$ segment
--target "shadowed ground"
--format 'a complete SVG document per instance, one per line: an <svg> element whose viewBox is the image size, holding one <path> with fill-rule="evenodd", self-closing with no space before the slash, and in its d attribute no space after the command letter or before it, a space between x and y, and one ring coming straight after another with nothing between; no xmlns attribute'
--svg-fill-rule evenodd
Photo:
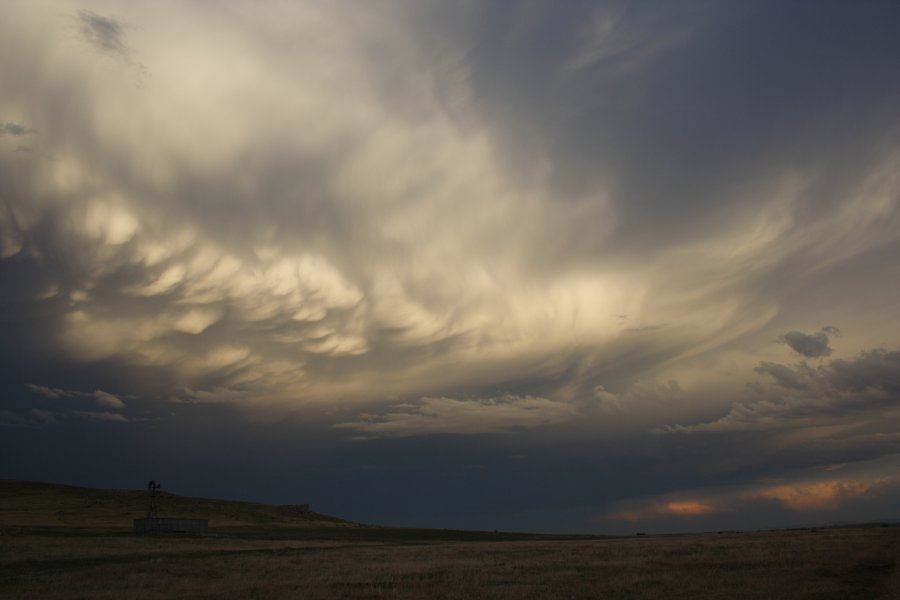
<svg viewBox="0 0 900 600"><path fill-rule="evenodd" d="M184 511L177 516L204 516L210 519L210 536L134 536L121 521L114 527L114 514L125 520L144 507L142 492L115 492L0 481L0 597L67 598L289 598L779 598L896 598L900 587L900 526L728 534L625 537L562 536L368 527L320 515L298 516L271 506L166 496L166 502ZM71 521L58 523L51 518L55 510ZM49 520L39 525L40 514ZM188 513L192 508L207 514Z"/></svg>

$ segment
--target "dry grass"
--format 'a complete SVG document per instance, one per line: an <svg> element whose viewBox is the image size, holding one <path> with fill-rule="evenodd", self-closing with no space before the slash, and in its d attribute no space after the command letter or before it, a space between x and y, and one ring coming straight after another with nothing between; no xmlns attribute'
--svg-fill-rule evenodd
<svg viewBox="0 0 900 600"><path fill-rule="evenodd" d="M583 540L409 543L358 541L162 537L121 535L91 536L82 533L8 532L3 535L0 557L0 596L14 598L398 598L732 598L806 598L810 599L897 598L900 591L897 563L900 552L900 528L878 528L722 535L704 535Z"/></svg>
<svg viewBox="0 0 900 600"><path fill-rule="evenodd" d="M520 599L537 598L704 599L709 598L900 599L900 527L810 530L763 533L615 538L534 535L365 527L321 516L299 519L280 515L275 507L173 497L185 509L210 511L210 536L136 536L126 529L132 513L141 506L131 493L0 482L0 598L106 598L151 600L165 598L375 598ZM58 511L72 511L69 522L59 522Z"/></svg>

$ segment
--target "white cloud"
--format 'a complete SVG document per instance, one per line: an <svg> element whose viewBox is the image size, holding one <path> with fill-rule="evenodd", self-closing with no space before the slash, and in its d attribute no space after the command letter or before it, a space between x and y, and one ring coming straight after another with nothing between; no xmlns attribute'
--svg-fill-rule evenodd
<svg viewBox="0 0 900 600"><path fill-rule="evenodd" d="M124 408L125 403L117 396L101 390L97 390L92 394L98 405L109 408L118 409Z"/></svg>

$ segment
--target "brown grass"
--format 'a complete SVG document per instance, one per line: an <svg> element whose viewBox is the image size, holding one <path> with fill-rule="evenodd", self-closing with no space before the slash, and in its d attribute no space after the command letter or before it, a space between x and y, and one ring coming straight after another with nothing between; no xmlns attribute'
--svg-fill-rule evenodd
<svg viewBox="0 0 900 600"><path fill-rule="evenodd" d="M111 528L105 513L97 527L13 525L19 515L8 498L0 506L0 598L115 598L151 600L165 598L399 598L492 598L509 599L548 598L695 599L722 598L877 599L900 598L900 527L807 530L760 533L630 537L626 538L552 537L363 527L336 521L315 527L290 522L220 527L211 519L211 534L203 537L133 535L125 527ZM22 510L35 515L34 506ZM224 502L218 509L233 510Z"/></svg>
<svg viewBox="0 0 900 600"><path fill-rule="evenodd" d="M12 598L412 598L768 598L897 598L900 590L897 563L900 552L900 527L719 535L702 535L584 540L407 543L362 541L256 539L221 537L142 537L125 534L90 535L82 532L6 531L0 539L0 596Z"/></svg>

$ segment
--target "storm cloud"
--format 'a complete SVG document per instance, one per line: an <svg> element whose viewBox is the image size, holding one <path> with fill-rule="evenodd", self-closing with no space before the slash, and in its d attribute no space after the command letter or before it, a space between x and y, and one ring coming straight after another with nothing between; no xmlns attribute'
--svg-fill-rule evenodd
<svg viewBox="0 0 900 600"><path fill-rule="evenodd" d="M845 464L832 481L836 497L895 492L891 484L861 484L866 465L896 455L900 278L900 171L897 6L819 2L814 23L798 4L573 2L472 2L294 3L262 8L240 1L167 5L59 1L6 3L0 13L0 339L3 423L18 436L5 441L11 476L52 476L87 435L133 466L143 464L139 442L177 445L158 466L179 472L178 456L214 468L225 454L255 478L263 461L279 474L302 468L323 500L360 518L429 523L434 514L459 525L533 526L534 514L578 531L619 513L654 519L720 515L718 500L689 497L693 489L729 484L788 499L789 491L759 491L758 480L783 478L810 486L822 467ZM390 508L410 488L423 496L418 515ZM366 508L341 500L367 486L383 495ZM279 500L275 475L255 483L263 499ZM120 476L95 471L83 477L120 486ZM447 480L472 494L448 501ZM193 491L228 490L207 481ZM428 461L448 477L429 476ZM729 496L734 507L757 502Z"/></svg>

